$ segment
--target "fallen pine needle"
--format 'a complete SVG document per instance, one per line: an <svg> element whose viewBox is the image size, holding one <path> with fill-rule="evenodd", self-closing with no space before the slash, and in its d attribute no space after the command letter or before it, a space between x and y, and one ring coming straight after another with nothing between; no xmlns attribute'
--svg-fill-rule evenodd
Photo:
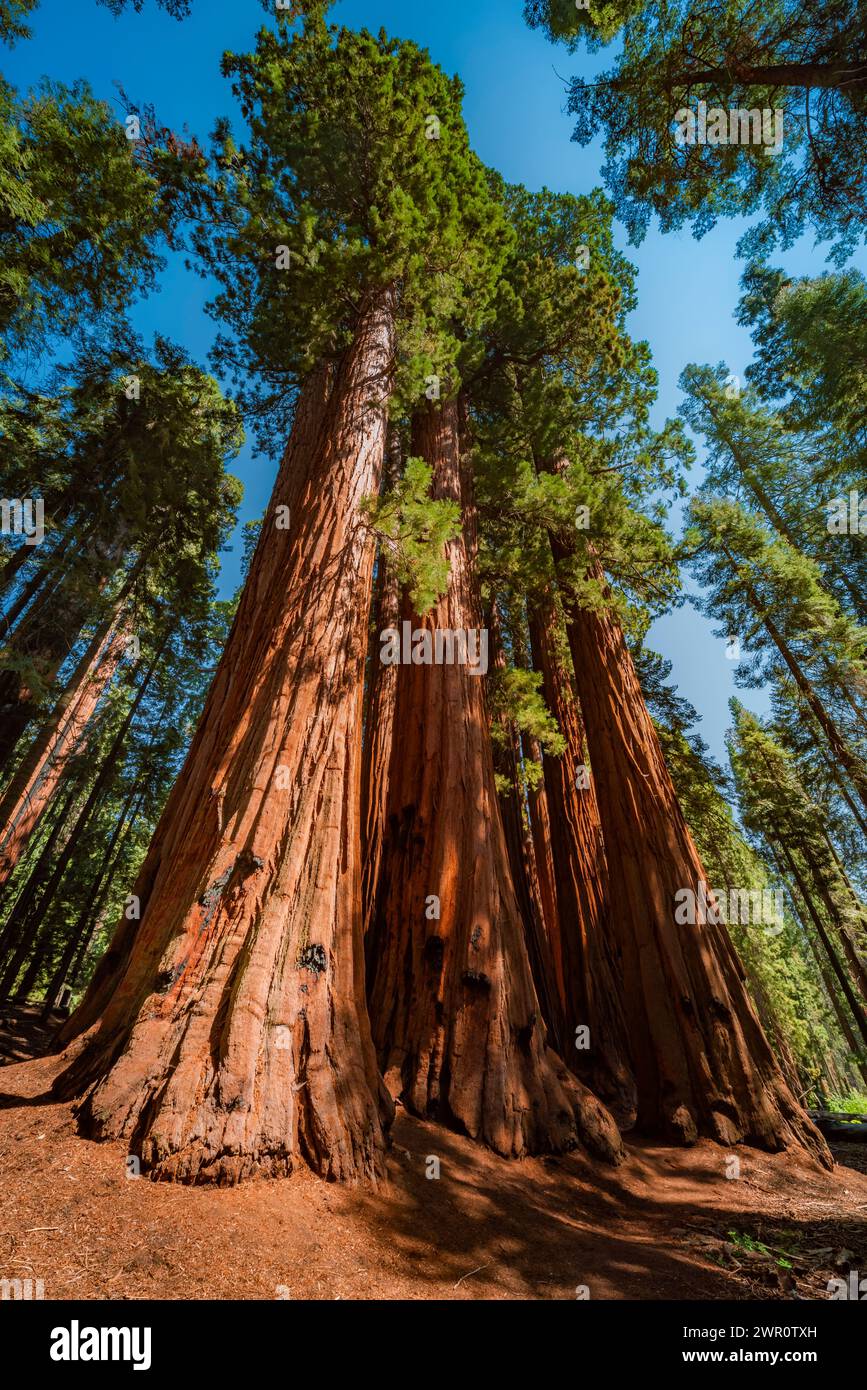
<svg viewBox="0 0 867 1390"><path fill-rule="evenodd" d="M460 1278L452 1287L457 1288L464 1280L481 1271L489 1267L491 1263L481 1266L469 1272Z"/></svg>

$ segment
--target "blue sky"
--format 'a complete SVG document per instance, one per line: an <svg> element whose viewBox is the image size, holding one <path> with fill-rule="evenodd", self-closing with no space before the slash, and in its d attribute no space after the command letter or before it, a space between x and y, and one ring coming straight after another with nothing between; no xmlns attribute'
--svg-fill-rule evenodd
<svg viewBox="0 0 867 1390"><path fill-rule="evenodd" d="M565 113L565 78L604 65L598 57L570 55L524 25L521 0L342 0L331 13L334 19L354 27L380 28L422 44L446 71L460 74L466 89L465 116L477 154L511 181L581 194L600 183L601 149L571 143L572 119ZM194 0L192 17L179 23L147 0L140 15L131 10L117 19L93 0L42 0L32 20L33 37L2 56L5 76L21 90L47 76L67 83L84 76L99 96L114 102L120 120L125 113L114 84L119 84L135 103L153 102L161 124L207 137L217 114L234 114L228 85L219 73L220 56L225 50L244 51L266 17L259 0ZM639 248L628 248L622 232L618 242L638 268L638 307L628 324L634 337L648 339L659 376L658 420L678 410L677 379L687 362L724 362L741 378L752 353L749 335L733 321L741 269L734 250L745 224L727 220L698 242L686 231L662 236L654 227ZM737 691L723 641L712 636L713 624L685 606L655 623L650 643L672 661L677 685L702 716L700 731L716 757L723 759L728 698ZM138 308L134 323L147 337L158 331L183 344L203 365L216 328L203 311L209 288L176 257L167 268L161 291ZM233 467L246 486L240 521L261 515L273 482L274 464L246 450ZM824 254L805 239L780 261L793 274L820 273ZM235 588L241 545L224 558L225 592ZM766 708L762 692L748 691L740 696L760 713Z"/></svg>

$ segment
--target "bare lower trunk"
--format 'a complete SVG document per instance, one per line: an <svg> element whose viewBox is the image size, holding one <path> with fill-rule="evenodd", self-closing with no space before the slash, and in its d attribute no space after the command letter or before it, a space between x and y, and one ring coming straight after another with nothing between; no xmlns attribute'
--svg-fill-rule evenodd
<svg viewBox="0 0 867 1390"><path fill-rule="evenodd" d="M375 914L368 939L371 1025L388 1086L415 1113L440 1119L508 1156L572 1147L579 1139L609 1159L620 1155L619 1135L607 1111L570 1074L548 1046L530 971L497 800L482 676L457 663L400 665L387 823ZM457 402L452 401L421 411L415 420L413 450L433 465L433 495L461 502L465 533L447 546L450 570L447 592L427 618L414 621L425 633L479 630L480 609L471 574L475 527L467 476L460 457Z"/></svg>
<svg viewBox="0 0 867 1390"><path fill-rule="evenodd" d="M829 1165L826 1145L787 1087L745 989L743 971L725 928L698 911L695 925L676 921L677 895L688 889L698 898L707 877L681 811L623 634L610 608L570 607L568 631L579 700L586 728L612 887L611 929L622 954L624 1004L638 1089L639 1126L689 1144L703 1134L725 1144L749 1142L774 1150L799 1142ZM602 570L596 565L592 575L604 592Z"/></svg>
<svg viewBox="0 0 867 1390"><path fill-rule="evenodd" d="M570 1045L567 1061L585 1083L611 1107L622 1127L630 1127L636 1119L636 1095L623 1014L619 956L615 957L609 924L610 889L593 773L587 764L581 718L567 665L568 657L558 650L560 620L553 600L530 612L530 629L534 666L542 673L545 702L556 719L567 747L561 757L545 756L543 761L557 908L564 989L563 1006Z"/></svg>
<svg viewBox="0 0 867 1390"><path fill-rule="evenodd" d="M231 634L186 762L164 812L141 879L146 898L135 935L123 928L112 968L95 987L97 999L121 976L98 1024L57 1085L63 1095L91 1087L78 1110L82 1125L92 1135L125 1138L154 1177L231 1183L253 1174L284 1174L301 1158L324 1176L349 1180L381 1171L390 1104L378 1074L364 1007L359 828L361 703L373 546L361 510L362 499L379 490L393 349L392 295L385 294L362 314L354 342L335 367L319 370L307 381Z"/></svg>

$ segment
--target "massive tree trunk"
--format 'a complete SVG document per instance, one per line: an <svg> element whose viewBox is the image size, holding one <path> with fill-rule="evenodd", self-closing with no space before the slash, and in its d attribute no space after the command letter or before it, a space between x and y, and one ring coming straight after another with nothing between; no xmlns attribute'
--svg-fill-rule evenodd
<svg viewBox="0 0 867 1390"><path fill-rule="evenodd" d="M775 1151L797 1142L830 1165L827 1147L787 1086L746 991L744 973L725 928L700 911L695 926L676 922L677 894L687 889L698 896L708 880L680 807L623 633L609 606L589 608L572 603L569 612L568 632L579 701L585 723L612 886L611 928L622 955L624 1005L638 1090L638 1126L688 1144L703 1134L724 1144L749 1142ZM594 563L590 570L602 596L608 598L601 567ZM572 551L555 540L555 559L569 558Z"/></svg>
<svg viewBox="0 0 867 1390"><path fill-rule="evenodd" d="M560 622L556 604L551 599L530 612L530 630L534 667L543 674L543 695L567 745L561 757L544 756L543 762L556 896L564 992L563 1005L570 1045L567 1061L586 1084L609 1105L623 1129L632 1125L636 1117L636 1096L621 1000L620 958L609 928L610 890L594 778L586 763L584 731L564 653L559 652ZM576 1031L580 1026L589 1030L589 1047L576 1047Z"/></svg>
<svg viewBox="0 0 867 1390"><path fill-rule="evenodd" d="M373 554L360 503L379 489L394 349L393 295L386 292L364 310L353 343L334 367L318 369L303 386L291 435L232 630L182 773L171 794L140 879L145 892L138 931L122 927L111 973L95 986L98 999L121 976L100 1021L56 1085L60 1094L73 1094L91 1086L78 1110L85 1133L126 1139L152 1177L232 1183L253 1174L280 1175L303 1159L323 1176L348 1180L381 1172L391 1105L378 1073L364 1007L359 830L361 701Z"/></svg>
<svg viewBox="0 0 867 1390"><path fill-rule="evenodd" d="M389 814L374 918L368 938L371 1025L388 1086L412 1112L441 1120L507 1156L570 1148L580 1139L609 1159L620 1155L619 1135L607 1111L569 1073L547 1044L527 957L497 799L482 674L472 674L464 664L400 665L388 801ZM476 530L468 480L459 449L458 405L454 400L420 410L414 422L413 450L433 466L433 495L462 503L464 534L447 545L450 570L447 591L427 618L413 620L433 647L433 632L479 631L480 607L471 572Z"/></svg>

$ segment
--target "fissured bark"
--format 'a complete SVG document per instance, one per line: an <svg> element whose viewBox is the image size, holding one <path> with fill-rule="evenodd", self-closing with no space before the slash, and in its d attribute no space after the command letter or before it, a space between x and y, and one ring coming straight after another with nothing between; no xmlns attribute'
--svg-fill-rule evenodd
<svg viewBox="0 0 867 1390"><path fill-rule="evenodd" d="M544 754L543 765L559 929L556 945L561 954L562 1005L570 1047L566 1060L586 1084L609 1105L623 1129L632 1125L636 1117L636 1093L623 1016L619 953L609 928L610 888L594 780L587 763L582 722L565 656L558 648L560 622L555 602L550 598L531 609L529 620L533 662L544 678L542 688L547 706L556 719L567 747L559 758Z"/></svg>
<svg viewBox="0 0 867 1390"><path fill-rule="evenodd" d="M611 888L611 929L621 954L625 1012L638 1091L639 1127L688 1144L703 1135L727 1145L745 1141L774 1151L799 1143L828 1167L832 1163L823 1139L788 1088L745 989L744 972L724 925L709 921L693 925L676 923L676 893L687 888L696 893L707 877L678 802L621 628L609 606L583 607L570 606L568 632L578 697L585 725L606 850ZM602 596L608 596L601 568L595 561L590 570ZM557 560L570 552L554 543Z"/></svg>
<svg viewBox="0 0 867 1390"><path fill-rule="evenodd" d="M400 665L388 797L389 812L374 918L368 938L370 1022L388 1087L413 1113L439 1119L507 1156L570 1148L581 1140L596 1153L615 1160L620 1155L620 1136L609 1114L548 1047L530 971L498 806L482 675L472 675L464 664ZM480 607L471 572L475 525L469 482L459 448L459 404L452 400L420 410L414 422L413 452L433 465L433 495L461 503L464 533L448 545L450 572L446 593L424 619L413 618L414 626L430 632L480 629Z"/></svg>
<svg viewBox="0 0 867 1390"><path fill-rule="evenodd" d="M394 349L393 302L390 292L367 306L352 344L337 364L315 371L301 391L294 424L237 615L183 771L170 797L141 877L146 895L137 932L124 925L111 970L94 984L97 997L117 983L101 1018L56 1086L62 1095L87 1090L78 1112L86 1133L125 1138L153 1177L230 1183L254 1174L284 1175L302 1158L324 1177L348 1180L379 1173L392 1106L379 1077L365 1012L361 920L359 805L361 701L373 554L360 503L379 489Z"/></svg>

